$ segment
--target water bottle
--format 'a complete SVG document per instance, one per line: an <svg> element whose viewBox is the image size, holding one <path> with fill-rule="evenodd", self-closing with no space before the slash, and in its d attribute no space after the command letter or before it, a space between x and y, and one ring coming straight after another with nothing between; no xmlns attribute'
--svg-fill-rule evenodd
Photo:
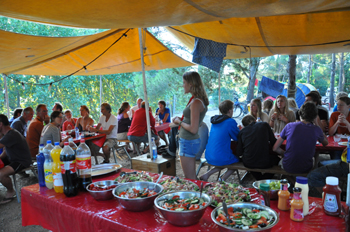
<svg viewBox="0 0 350 232"><path fill-rule="evenodd" d="M350 163L350 136L348 137L347 150L347 163Z"/></svg>
<svg viewBox="0 0 350 232"><path fill-rule="evenodd" d="M75 135L76 139L80 139L81 137L80 136L79 129L77 126L75 129Z"/></svg>
<svg viewBox="0 0 350 232"><path fill-rule="evenodd" d="M69 145L72 149L73 150L75 155L76 155L77 145L74 143L73 138L70 138L68 139Z"/></svg>
<svg viewBox="0 0 350 232"><path fill-rule="evenodd" d="M92 183L91 172L91 152L89 148L85 143L85 139L81 139L80 144L76 151L76 158L78 173L80 190L81 189L86 191L86 187L91 183Z"/></svg>
<svg viewBox="0 0 350 232"><path fill-rule="evenodd" d="M63 182L63 191L64 193L67 197L76 196L78 192L78 178L76 170L76 159L75 154L72 148L70 147L68 142L64 142L64 148L61 150L60 155L60 159L61 171Z"/></svg>
<svg viewBox="0 0 350 232"><path fill-rule="evenodd" d="M46 186L45 183L44 166L45 158L43 152L44 145L42 144L40 144L39 149L40 153L36 156L38 172L39 184L40 187L44 187Z"/></svg>
<svg viewBox="0 0 350 232"><path fill-rule="evenodd" d="M51 151L54 147L51 142L51 140L47 140L47 144L44 148L43 151L44 157L45 155L44 170L45 180L45 184L48 189L52 189L53 187L53 178L52 165L53 161L51 155Z"/></svg>
<svg viewBox="0 0 350 232"><path fill-rule="evenodd" d="M157 147L155 141L154 137L153 139L152 137L152 160L156 160L157 158Z"/></svg>

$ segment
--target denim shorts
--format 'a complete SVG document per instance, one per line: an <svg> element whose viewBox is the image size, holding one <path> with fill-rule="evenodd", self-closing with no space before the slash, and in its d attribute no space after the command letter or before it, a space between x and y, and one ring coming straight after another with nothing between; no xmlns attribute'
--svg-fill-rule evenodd
<svg viewBox="0 0 350 232"><path fill-rule="evenodd" d="M179 156L183 156L188 157L195 158L197 153L199 152L200 147L201 143L201 139L200 138L193 140L188 140L181 138L179 140Z"/></svg>

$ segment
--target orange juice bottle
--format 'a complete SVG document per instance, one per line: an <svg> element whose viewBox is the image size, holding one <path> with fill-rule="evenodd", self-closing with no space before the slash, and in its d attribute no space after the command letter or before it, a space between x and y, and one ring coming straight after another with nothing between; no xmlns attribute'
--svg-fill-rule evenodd
<svg viewBox="0 0 350 232"><path fill-rule="evenodd" d="M55 146L51 151L51 156L53 160L52 169L53 175L54 189L56 193L63 193L63 181L61 172L60 155L62 149L59 144L59 142L55 142Z"/></svg>
<svg viewBox="0 0 350 232"><path fill-rule="evenodd" d="M297 188L293 188L293 199L291 202L290 218L294 221L303 221L304 217L303 210L303 206L304 204L301 198L301 188L295 187Z"/></svg>
<svg viewBox="0 0 350 232"><path fill-rule="evenodd" d="M281 188L278 193L278 209L283 210L289 210L290 208L289 200L290 192L288 190L288 183L286 179L280 181Z"/></svg>

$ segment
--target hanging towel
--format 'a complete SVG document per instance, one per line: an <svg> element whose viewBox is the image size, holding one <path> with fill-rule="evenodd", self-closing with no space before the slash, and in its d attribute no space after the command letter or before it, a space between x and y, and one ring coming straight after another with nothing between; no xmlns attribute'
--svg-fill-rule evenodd
<svg viewBox="0 0 350 232"><path fill-rule="evenodd" d="M195 38L195 44L194 49L192 53L193 55L192 62L199 64L208 68L214 71L219 72L223 59L226 55L226 52L227 44L199 38Z"/></svg>

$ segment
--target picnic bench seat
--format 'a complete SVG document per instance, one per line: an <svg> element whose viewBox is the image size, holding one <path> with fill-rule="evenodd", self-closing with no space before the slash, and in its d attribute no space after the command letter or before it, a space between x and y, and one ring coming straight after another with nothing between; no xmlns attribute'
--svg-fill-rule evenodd
<svg viewBox="0 0 350 232"><path fill-rule="evenodd" d="M257 172L270 173L283 175L290 176L305 176L305 177L309 174L307 173L298 173L300 174L289 173L287 172L279 166L274 166L270 168L266 169L256 169L248 168L243 165L243 162L239 162L233 164L222 166L218 166L216 167L225 168L236 169L236 172L238 176L240 184L242 184L242 182L244 178L248 172ZM198 175L201 168L205 166L208 166L208 171L212 165L211 165L207 162L205 158L201 158L200 160L200 164L197 170L196 175ZM238 170L243 170L247 171L241 179L240 176L238 172Z"/></svg>

